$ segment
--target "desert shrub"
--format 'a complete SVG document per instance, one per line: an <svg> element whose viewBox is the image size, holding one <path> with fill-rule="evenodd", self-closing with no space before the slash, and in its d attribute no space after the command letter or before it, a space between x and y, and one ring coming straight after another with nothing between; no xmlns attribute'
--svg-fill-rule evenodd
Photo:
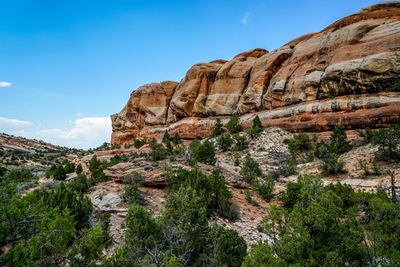
<svg viewBox="0 0 400 267"><path fill-rule="evenodd" d="M89 215L92 211L92 205L90 201L86 196L76 193L72 189L67 187L64 183L61 183L56 189L51 191L41 190L34 190L30 196L35 202L35 199L40 199L42 204L46 207L53 208L58 208L61 210L68 209L70 213L73 217L76 224L76 229L81 229L87 227L89 223Z"/></svg>
<svg viewBox="0 0 400 267"><path fill-rule="evenodd" d="M222 133L217 139L217 144L219 148L223 151L228 151L231 147L233 143L233 140L230 134L228 133Z"/></svg>
<svg viewBox="0 0 400 267"><path fill-rule="evenodd" d="M67 187L70 188L76 192L78 192L82 194L86 192L89 188L89 182L87 178L84 174L80 173L77 177L73 178L72 180L68 182Z"/></svg>
<svg viewBox="0 0 400 267"><path fill-rule="evenodd" d="M239 166L240 164L240 154L239 156L238 152L236 152L232 155L234 163L235 166Z"/></svg>
<svg viewBox="0 0 400 267"><path fill-rule="evenodd" d="M220 136L223 132L224 134L224 129L220 119L218 118L216 121L214 128L213 128L211 136L214 137Z"/></svg>
<svg viewBox="0 0 400 267"><path fill-rule="evenodd" d="M295 134L292 138L283 140L285 141L283 142L288 145L289 150L292 156L294 157L300 152L305 152L311 149L312 147L310 139L307 133L300 133L296 134Z"/></svg>
<svg viewBox="0 0 400 267"><path fill-rule="evenodd" d="M168 155L168 152L164 145L159 143L154 139L150 142L150 147L151 151L149 153L151 160L156 161L164 159L166 159Z"/></svg>
<svg viewBox="0 0 400 267"><path fill-rule="evenodd" d="M66 172L63 166L62 165L58 165L53 174L53 179L62 181L66 179Z"/></svg>
<svg viewBox="0 0 400 267"><path fill-rule="evenodd" d="M340 158L340 154L344 153L350 150L351 146L347 139L347 137L344 128L340 126L335 127L331 136L330 142L331 143L327 144L321 140L316 146L315 155L323 161L322 169L324 173L329 175L332 174L337 174L343 171L344 166L344 162Z"/></svg>
<svg viewBox="0 0 400 267"><path fill-rule="evenodd" d="M399 160L400 158L400 123L399 125L393 126L387 129L379 129L373 136L372 140L374 144L378 145L377 157L382 159Z"/></svg>
<svg viewBox="0 0 400 267"><path fill-rule="evenodd" d="M210 140L206 139L203 143L198 140L193 140L189 147L190 155L190 161L194 163L199 162L207 164L214 165L216 161L215 153L215 149L213 144Z"/></svg>
<svg viewBox="0 0 400 267"><path fill-rule="evenodd" d="M165 208L157 219L152 217L148 211L137 205L132 205L129 209L125 222L126 227L125 242L123 246L108 262L107 266L213 266L218 266L230 264L226 266L240 266L242 260L246 253L246 243L235 231L226 229L221 226L209 226L207 220L207 208L199 193L190 186L182 186L176 191L170 192L167 197Z"/></svg>
<svg viewBox="0 0 400 267"><path fill-rule="evenodd" d="M18 193L23 192L29 189L30 188L34 187L38 185L38 182L36 180L33 180L29 181L21 183L18 184L16 189Z"/></svg>
<svg viewBox="0 0 400 267"><path fill-rule="evenodd" d="M2 166L0 166L0 178L4 176L8 170L8 169Z"/></svg>
<svg viewBox="0 0 400 267"><path fill-rule="evenodd" d="M145 200L139 190L139 186L143 185L144 179L139 173L136 172L124 178L123 183L127 184L123 197L129 204L138 204L142 205L145 204Z"/></svg>
<svg viewBox="0 0 400 267"><path fill-rule="evenodd" d="M274 180L271 178L273 177L267 177L267 179L266 180L261 182L259 181L256 185L257 190L260 195L264 200L269 201L273 198L273 194L272 194L274 186Z"/></svg>
<svg viewBox="0 0 400 267"><path fill-rule="evenodd" d="M330 140L330 143L331 151L338 154L341 154L351 150L351 146L348 140L347 141L347 136L345 130L343 126L336 126L333 130Z"/></svg>
<svg viewBox="0 0 400 267"><path fill-rule="evenodd" d="M135 148L139 149L140 148L147 143L147 139L146 138L142 139L136 138L138 139L135 139L133 144Z"/></svg>
<svg viewBox="0 0 400 267"><path fill-rule="evenodd" d="M231 134L239 133L242 130L241 127L239 123L240 119L240 116L237 114L235 114L231 116L229 121L228 122L225 126Z"/></svg>
<svg viewBox="0 0 400 267"><path fill-rule="evenodd" d="M28 182L35 178L34 177L34 176L30 170L25 168L20 168L22 169L14 169L7 171L3 177L3 180L6 180L15 183Z"/></svg>
<svg viewBox="0 0 400 267"><path fill-rule="evenodd" d="M358 132L360 135L361 136L365 139L366 143L368 143L372 142L373 137L374 135L374 131L371 129L367 127L368 128L358 130Z"/></svg>
<svg viewBox="0 0 400 267"><path fill-rule="evenodd" d="M231 206L230 199L232 195L228 189L224 177L217 168L213 170L209 176L196 167L189 170L180 169L176 170L169 169L167 173L167 187L170 192L178 191L182 187L190 187L198 193L202 202L207 209L208 213L215 212L225 217L229 217L230 207Z"/></svg>
<svg viewBox="0 0 400 267"><path fill-rule="evenodd" d="M252 127L247 131L250 137L253 138L257 136L263 131L263 127L260 119L258 115L256 115L252 122Z"/></svg>
<svg viewBox="0 0 400 267"><path fill-rule="evenodd" d="M294 160L290 160L290 161L282 165L279 169L279 174L285 177L287 177L293 175L297 173L297 169L296 164Z"/></svg>
<svg viewBox="0 0 400 267"><path fill-rule="evenodd" d="M295 182L289 182L287 186L286 191L282 194L280 198L283 203L283 207L287 208L288 209L292 209L297 202L298 202L300 198L300 194L301 186L299 183Z"/></svg>
<svg viewBox="0 0 400 267"><path fill-rule="evenodd" d="M400 92L400 80L396 80L392 82L391 82L387 88L386 87L385 91L394 92Z"/></svg>
<svg viewBox="0 0 400 267"><path fill-rule="evenodd" d="M240 173L243 177L244 179L247 183L251 183L257 179L257 177L261 177L262 176L262 172L257 161L256 161L248 155L247 154L244 160L243 165L240 171Z"/></svg>
<svg viewBox="0 0 400 267"><path fill-rule="evenodd" d="M97 266L96 262L101 258L103 249L105 244L104 239L104 234L100 224L99 224L94 227L89 229L84 230L79 238L73 245L68 257L69 266L75 267L82 266Z"/></svg>
<svg viewBox="0 0 400 267"><path fill-rule="evenodd" d="M83 171L82 165L80 164L76 167L75 171L78 175L82 173Z"/></svg>
<svg viewBox="0 0 400 267"><path fill-rule="evenodd" d="M234 134L233 136L234 144L234 150L237 151L242 151L248 148L249 141L245 135L238 134Z"/></svg>
<svg viewBox="0 0 400 267"><path fill-rule="evenodd" d="M247 255L244 259L242 266L243 267L264 266L270 266L283 267L288 265L281 259L280 259L275 256L273 251L267 244L260 242L253 246Z"/></svg>
<svg viewBox="0 0 400 267"><path fill-rule="evenodd" d="M322 168L324 173L329 175L333 174L337 174L343 172L344 164L344 162L340 159L338 154L333 153L329 153L323 158L322 159L323 163Z"/></svg>
<svg viewBox="0 0 400 267"><path fill-rule="evenodd" d="M247 247L246 243L242 237L241 238L235 230L227 229L219 225L215 224L211 228L208 234L207 240L209 253L207 253L211 266L241 266L242 261L246 254Z"/></svg>
<svg viewBox="0 0 400 267"><path fill-rule="evenodd" d="M64 164L64 168L66 173L70 173L75 172L75 164L71 162L68 161Z"/></svg>
<svg viewBox="0 0 400 267"><path fill-rule="evenodd" d="M171 137L171 142L176 145L178 145L182 143L182 141L180 136L177 132L175 135Z"/></svg>

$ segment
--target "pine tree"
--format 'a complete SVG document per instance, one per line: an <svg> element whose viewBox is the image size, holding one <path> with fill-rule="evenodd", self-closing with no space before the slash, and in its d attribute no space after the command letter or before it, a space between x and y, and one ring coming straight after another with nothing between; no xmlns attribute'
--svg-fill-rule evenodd
<svg viewBox="0 0 400 267"><path fill-rule="evenodd" d="M331 136L331 144L330 142L331 151L334 152L341 154L346 152L350 150L351 146L348 140L347 141L347 136L345 130L343 126L336 126L333 131L332 135Z"/></svg>
<svg viewBox="0 0 400 267"><path fill-rule="evenodd" d="M256 116L253 120L252 128L253 132L257 134L261 132L262 132L263 128L261 121L258 115L256 115Z"/></svg>
<svg viewBox="0 0 400 267"><path fill-rule="evenodd" d="M168 132L169 131L165 131L164 135L162 139L162 142L165 144L169 143L171 140L171 138Z"/></svg>
<svg viewBox="0 0 400 267"><path fill-rule="evenodd" d="M224 132L223 126L220 119L217 119L216 122L215 126L212 132L212 136L215 137L219 136L220 135Z"/></svg>
<svg viewBox="0 0 400 267"><path fill-rule="evenodd" d="M233 134L237 133L241 131L241 127L239 123L240 118L238 114L233 114L235 115L232 115L229 121L226 126L226 127L229 131L229 132Z"/></svg>

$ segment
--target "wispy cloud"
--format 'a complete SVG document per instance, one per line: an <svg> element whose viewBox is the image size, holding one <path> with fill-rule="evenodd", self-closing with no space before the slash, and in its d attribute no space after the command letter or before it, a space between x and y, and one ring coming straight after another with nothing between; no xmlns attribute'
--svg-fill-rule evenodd
<svg viewBox="0 0 400 267"><path fill-rule="evenodd" d="M10 87L12 84L11 82L1 81L0 82L0 88L6 87Z"/></svg>
<svg viewBox="0 0 400 267"><path fill-rule="evenodd" d="M11 119L0 116L0 127L3 128L3 127L6 128L10 127L11 128L20 128L25 127L32 126L32 123L28 121L21 120L15 119Z"/></svg>
<svg viewBox="0 0 400 267"><path fill-rule="evenodd" d="M242 20L240 20L243 25L247 25L250 15L250 12L246 12L242 18L240 19Z"/></svg>
<svg viewBox="0 0 400 267"><path fill-rule="evenodd" d="M43 140L54 144L63 146L87 149L99 146L104 142L109 142L111 134L111 121L109 117L86 117L76 118L71 128L66 130L58 129L46 129L27 121L13 119L9 119L4 117L0 117L0 132L21 136L28 138L33 138Z"/></svg>

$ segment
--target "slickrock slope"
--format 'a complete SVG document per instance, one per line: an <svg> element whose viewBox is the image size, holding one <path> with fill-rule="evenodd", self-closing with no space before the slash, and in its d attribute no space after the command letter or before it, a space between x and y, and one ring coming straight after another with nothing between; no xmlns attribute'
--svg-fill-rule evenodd
<svg viewBox="0 0 400 267"><path fill-rule="evenodd" d="M233 113L241 113L241 124L245 127L249 127L254 116L258 113L264 126L278 126L293 131L307 130L318 131L329 130L339 123L349 129L364 127L380 127L400 120L400 2L379 4L363 9L359 13L343 18L317 33L307 34L290 42L279 49L269 52L263 49L256 49L239 54L229 61L218 60L207 63L194 64L180 83L168 82L155 83L142 86L132 93L128 102L121 112L112 116L112 143L122 145L131 143L135 137L158 137L167 130L188 139L203 138L209 134L217 118L225 119Z"/></svg>

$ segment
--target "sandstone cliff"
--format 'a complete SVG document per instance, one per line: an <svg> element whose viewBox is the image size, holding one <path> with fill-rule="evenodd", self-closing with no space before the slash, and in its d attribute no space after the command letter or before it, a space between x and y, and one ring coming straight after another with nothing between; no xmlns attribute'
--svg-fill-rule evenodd
<svg viewBox="0 0 400 267"><path fill-rule="evenodd" d="M280 48L271 52L261 49L256 49L239 54L229 61L220 60L196 64L190 68L185 77L178 83L168 81L143 85L133 92L128 102L121 112L112 116L112 143L122 145L130 143L137 137L159 137L167 130L188 139L207 137L217 118L225 120L233 113L241 114L241 124L245 127L250 127L252 120L257 113L265 126L278 126L294 131L306 130L319 131L328 130L338 124L343 125L349 129L364 127L379 127L400 121L400 2L374 5L336 22L319 32L305 35L292 41Z"/></svg>

